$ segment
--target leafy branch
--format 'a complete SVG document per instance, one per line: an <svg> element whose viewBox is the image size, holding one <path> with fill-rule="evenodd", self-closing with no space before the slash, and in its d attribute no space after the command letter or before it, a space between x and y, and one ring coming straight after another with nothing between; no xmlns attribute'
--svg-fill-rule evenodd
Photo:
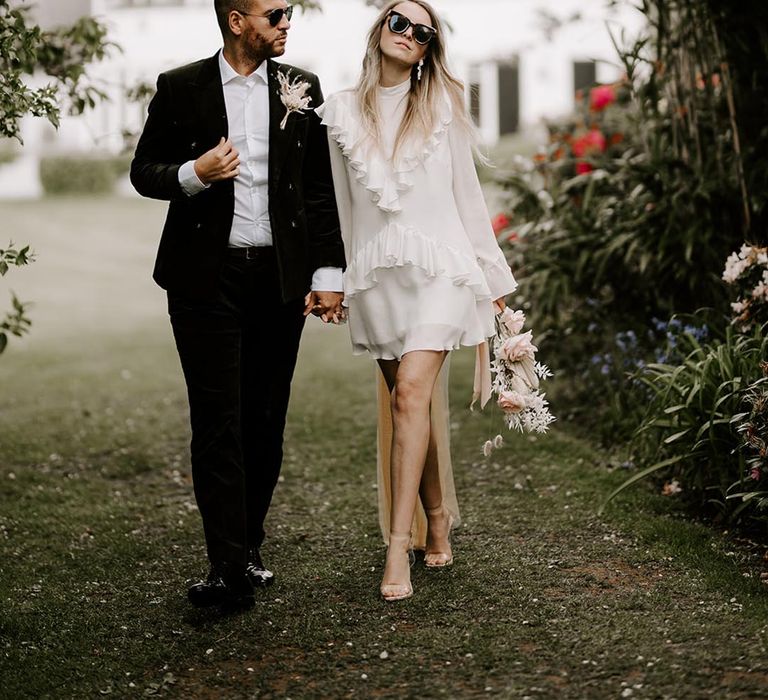
<svg viewBox="0 0 768 700"><path fill-rule="evenodd" d="M28 6L11 7L9 0L0 0L0 136L15 138L21 143L20 127L21 119L28 114L46 119L58 129L63 104L71 114L79 114L106 98L106 94L87 79L86 70L90 63L104 59L114 44L106 40L107 28L93 18L83 17L72 26L44 32L30 20ZM28 86L24 78L39 71L52 78L53 82L38 88Z"/></svg>
<svg viewBox="0 0 768 700"><path fill-rule="evenodd" d="M4 351L8 343L8 334L20 337L28 331L31 325L31 321L28 317L26 312L31 304L20 302L16 296L12 294L12 311L7 312L4 319L0 323L0 354ZM0 276L5 276L12 266L19 267L25 266L34 260L34 254L30 253L29 245L17 250L11 242L10 247L6 249L0 249Z"/></svg>

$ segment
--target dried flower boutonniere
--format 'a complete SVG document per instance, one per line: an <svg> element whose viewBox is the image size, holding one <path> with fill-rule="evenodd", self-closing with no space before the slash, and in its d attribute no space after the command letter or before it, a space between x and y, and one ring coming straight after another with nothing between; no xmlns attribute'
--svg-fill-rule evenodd
<svg viewBox="0 0 768 700"><path fill-rule="evenodd" d="M294 112L301 113L308 108L311 102L311 96L305 94L310 87L308 82L302 81L297 78L290 80L289 75L279 71L278 70L277 75L280 85L280 98L283 104L286 108L286 113L280 124L280 129L284 131L289 115Z"/></svg>

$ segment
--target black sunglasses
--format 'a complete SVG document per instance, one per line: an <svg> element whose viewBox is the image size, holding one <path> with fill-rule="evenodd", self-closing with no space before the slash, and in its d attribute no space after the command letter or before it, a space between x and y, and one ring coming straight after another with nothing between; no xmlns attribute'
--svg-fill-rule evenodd
<svg viewBox="0 0 768 700"><path fill-rule="evenodd" d="M254 13L239 12L239 14L246 16L254 16L267 18L271 27L277 27L285 16L290 21L293 13L294 5L289 5L285 8L277 8L264 15L258 15Z"/></svg>
<svg viewBox="0 0 768 700"><path fill-rule="evenodd" d="M392 12L387 16L388 27L390 31L396 34L403 34L407 31L409 27L413 27L413 37L416 42L421 45L426 45L434 38L437 32L435 28L427 25L413 23L410 19L396 12Z"/></svg>

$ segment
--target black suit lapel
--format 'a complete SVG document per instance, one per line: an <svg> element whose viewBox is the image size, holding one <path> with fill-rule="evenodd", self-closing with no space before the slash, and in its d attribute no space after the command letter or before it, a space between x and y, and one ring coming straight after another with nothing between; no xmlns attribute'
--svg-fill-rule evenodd
<svg viewBox="0 0 768 700"><path fill-rule="evenodd" d="M277 184L288 152L294 126L294 120L289 118L284 129L280 129L280 124L285 116L286 110L280 98L280 87L277 75L279 69L277 64L270 59L268 63L268 82L269 90L270 122L269 171L270 189L274 188Z"/></svg>
<svg viewBox="0 0 768 700"><path fill-rule="evenodd" d="M205 144L206 150L218 144L220 137L228 137L228 124L218 56L218 51L214 56L203 62L197 75L193 82L195 87L197 116L207 143Z"/></svg>

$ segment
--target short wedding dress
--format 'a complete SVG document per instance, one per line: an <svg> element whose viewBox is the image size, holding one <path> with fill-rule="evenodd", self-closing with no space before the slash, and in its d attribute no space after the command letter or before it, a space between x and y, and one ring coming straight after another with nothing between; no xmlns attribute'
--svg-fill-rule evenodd
<svg viewBox="0 0 768 700"><path fill-rule="evenodd" d="M493 300L510 294L518 286L494 235L475 168L470 141L454 119L448 97L441 101L433 132L427 137L404 142L393 160L395 140L406 109L411 80L396 86L377 89L381 128L380 147L374 146L362 123L355 90L334 93L316 111L327 126L334 183L347 262L344 278L344 290L354 354L368 353L376 359L398 359L413 350L452 350L464 346L479 346L495 333ZM434 390L431 411L433 433L437 440L444 506L459 520L448 446L447 361ZM389 413L389 394L379 372L379 502L380 522L386 542L389 530L389 456L392 425ZM414 546L424 548L427 521L420 505L412 528Z"/></svg>

